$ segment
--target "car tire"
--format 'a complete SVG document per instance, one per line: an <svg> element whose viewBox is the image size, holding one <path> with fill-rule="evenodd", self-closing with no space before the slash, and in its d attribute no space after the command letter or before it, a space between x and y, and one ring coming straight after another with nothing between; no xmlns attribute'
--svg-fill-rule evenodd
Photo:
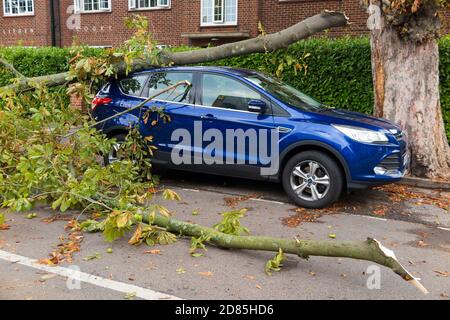
<svg viewBox="0 0 450 320"><path fill-rule="evenodd" d="M335 160L325 153L318 151L306 151L297 154L288 161L283 170L282 183L285 191L291 199L299 206L307 208L316 209L327 207L333 203L339 198L343 191L344 185L344 176L339 166ZM310 174L313 169L313 175Z"/></svg>
<svg viewBox="0 0 450 320"><path fill-rule="evenodd" d="M117 151L119 146L124 142L125 142L127 134L123 133L109 137L111 138L109 139L114 139L118 142L117 143L110 152L109 154L105 154L103 157L104 161L104 165L107 166L111 164L114 160L114 159L118 159L117 156Z"/></svg>

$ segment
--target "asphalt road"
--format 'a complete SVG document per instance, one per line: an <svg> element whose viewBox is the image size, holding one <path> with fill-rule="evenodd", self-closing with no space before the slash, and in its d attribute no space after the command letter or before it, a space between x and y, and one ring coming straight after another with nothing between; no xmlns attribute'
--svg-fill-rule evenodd
<svg viewBox="0 0 450 320"><path fill-rule="evenodd" d="M174 173L162 182L173 187L183 197L181 202L163 202L177 218L211 226L221 220L220 213L231 210L224 198L252 194L255 190L262 199L235 201L236 207L250 210L242 222L254 235L329 240L364 240L368 237L375 238L394 251L402 264L418 278L431 293L426 296L386 268L380 267L380 289L369 289L367 285L372 263L345 259L312 257L307 261L290 255L281 272L268 276L264 273L265 262L274 256L270 253L220 249L210 246L201 258L192 258L189 253L190 239L181 239L174 245L151 248L130 246L125 238L108 245L99 234L87 234L81 244L81 252L74 254L72 263L63 263L58 271L39 270L32 260L46 258L59 242L59 236L68 234L64 229L65 221L42 222L41 219L51 216L51 209L37 209L38 219L27 220L24 214L9 214L11 230L0 231L0 299L124 299L128 298L191 299L450 299L450 230L446 227L447 211L429 205L419 206L402 203L395 213L385 219L370 216L370 209L381 197L365 202L365 211L360 213L341 213L325 214L315 223L304 223L296 227L283 224L282 220L295 214L295 207L288 203L278 185L225 179L209 176L193 176ZM88 276L77 286L68 285L66 271L74 266ZM346 201L356 198L371 198L370 192L350 196ZM82 259L99 252L100 258L87 261ZM160 254L143 253L152 249L162 250ZM336 239L329 239L329 234L336 234ZM113 253L105 252L112 247Z"/></svg>

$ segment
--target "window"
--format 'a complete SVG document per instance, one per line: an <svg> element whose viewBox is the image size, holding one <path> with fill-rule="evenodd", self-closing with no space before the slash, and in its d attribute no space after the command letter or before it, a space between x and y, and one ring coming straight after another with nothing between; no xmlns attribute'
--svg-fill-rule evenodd
<svg viewBox="0 0 450 320"><path fill-rule="evenodd" d="M124 79L120 81L120 87L123 93L133 96L137 96L137 97L141 96L142 90L144 87L145 83L148 78L148 75L138 75L133 77Z"/></svg>
<svg viewBox="0 0 450 320"><path fill-rule="evenodd" d="M251 76L247 77L247 79L271 94L281 101L295 108L302 110L311 111L313 112L326 109L323 104L310 97L294 88L278 80L262 74L256 74Z"/></svg>
<svg viewBox="0 0 450 320"><path fill-rule="evenodd" d="M155 73L151 74L150 79L148 83L148 91L147 96L149 97L154 95L165 89L178 83L186 80L192 83L193 79L193 73L171 72L173 73ZM163 100L168 101L189 103L190 97L189 92L191 91L185 86L180 86L175 89L167 92L154 99L159 100Z"/></svg>
<svg viewBox="0 0 450 320"><path fill-rule="evenodd" d="M5 16L16 15L33 15L34 13L34 0L5 0L3 1L4 9L4 14Z"/></svg>
<svg viewBox="0 0 450 320"><path fill-rule="evenodd" d="M224 25L237 25L237 0L201 0L201 26Z"/></svg>
<svg viewBox="0 0 450 320"><path fill-rule="evenodd" d="M75 0L75 12L94 12L111 11L111 0Z"/></svg>
<svg viewBox="0 0 450 320"><path fill-rule="evenodd" d="M252 99L263 100L263 97L257 92L236 80L227 77L211 74L205 74L203 77L202 100L202 105L243 111L248 111L248 104Z"/></svg>
<svg viewBox="0 0 450 320"><path fill-rule="evenodd" d="M170 0L129 0L129 9L132 10L141 10L157 8L166 8L170 7Z"/></svg>

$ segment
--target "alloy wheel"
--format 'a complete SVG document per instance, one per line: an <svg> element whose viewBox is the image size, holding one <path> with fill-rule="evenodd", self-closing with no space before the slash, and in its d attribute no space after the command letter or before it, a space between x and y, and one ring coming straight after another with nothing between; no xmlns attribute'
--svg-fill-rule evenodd
<svg viewBox="0 0 450 320"><path fill-rule="evenodd" d="M325 197L330 189L331 179L326 168L316 161L308 160L300 163L293 168L291 175L291 188L299 198L311 202L320 200Z"/></svg>

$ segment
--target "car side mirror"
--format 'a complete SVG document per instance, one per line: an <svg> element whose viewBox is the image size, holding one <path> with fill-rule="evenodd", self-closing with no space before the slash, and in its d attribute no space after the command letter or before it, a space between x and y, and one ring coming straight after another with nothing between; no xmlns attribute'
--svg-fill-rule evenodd
<svg viewBox="0 0 450 320"><path fill-rule="evenodd" d="M252 99L254 100L250 100L248 104L248 111L261 114L265 113L267 109L267 105L264 101L256 99Z"/></svg>

